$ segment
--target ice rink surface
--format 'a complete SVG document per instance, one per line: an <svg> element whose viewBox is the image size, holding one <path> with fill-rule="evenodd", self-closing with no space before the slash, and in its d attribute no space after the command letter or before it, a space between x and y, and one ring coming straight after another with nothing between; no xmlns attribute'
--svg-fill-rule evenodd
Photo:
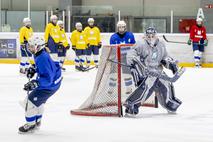
<svg viewBox="0 0 213 142"><path fill-rule="evenodd" d="M77 108L81 105L90 94L93 88L96 72L96 70L82 73L74 71L73 66L65 66L68 70L63 74L64 78L60 90L46 103L44 116L42 121L42 125L40 130L32 134L22 135L18 134L18 127L24 124L24 111L18 102L24 99L26 93L22 88L27 81L26 77L22 76L18 73L19 67L18 65L7 65L1 64L0 67L0 136L0 142L213 142L213 69L200 69L188 68L183 76L175 84L176 96L183 101L183 103L175 115L170 115L163 109L161 107L157 109L153 108L141 108L138 118L95 117L86 117L70 115L70 110Z"/></svg>

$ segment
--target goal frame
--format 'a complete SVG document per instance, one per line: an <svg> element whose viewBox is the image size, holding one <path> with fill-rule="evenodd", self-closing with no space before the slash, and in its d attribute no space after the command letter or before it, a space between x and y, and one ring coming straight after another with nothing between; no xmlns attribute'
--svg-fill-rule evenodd
<svg viewBox="0 0 213 142"><path fill-rule="evenodd" d="M118 63L121 63L121 49L122 47L126 47L133 46L133 44L119 44L115 45L106 45L103 47L110 48L110 53L113 47L114 48L116 48L116 52L117 62L117 83L118 87L117 88L117 92L118 98L117 103L109 103L104 105L100 105L93 108L94 109L96 109L104 107L117 106L118 112L119 113L110 113L92 112L88 112L89 109L75 109L70 111L71 114L73 115L90 116L112 116L123 117L123 109L121 96L122 90L121 92L122 84L121 86L122 82L121 81L122 75L121 71L122 65ZM157 93L155 93L154 102L154 104L143 104L143 106L158 108L158 104L157 97L156 98ZM106 58L109 59L109 56ZM106 68L106 64L105 67L103 68Z"/></svg>

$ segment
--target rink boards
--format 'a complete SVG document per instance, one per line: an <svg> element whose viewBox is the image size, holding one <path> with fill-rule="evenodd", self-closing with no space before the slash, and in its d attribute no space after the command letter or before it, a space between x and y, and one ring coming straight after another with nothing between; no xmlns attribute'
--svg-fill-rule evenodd
<svg viewBox="0 0 213 142"><path fill-rule="evenodd" d="M192 46L185 44L168 43L163 40L162 35L165 35L168 40L175 41L187 42L189 38L189 34L158 34L160 40L164 41L166 45L167 50L170 55L179 61L181 66L187 66L189 67L194 65L193 62L193 57ZM17 32L12 32L14 33L9 32L11 33L0 33L0 63L5 63L10 64L8 63L14 64L19 63L20 55L20 48L19 37ZM207 34L207 35L209 42L207 47L205 47L205 51L203 57L203 66L206 67L213 67L213 34ZM73 50L68 50L67 55L67 59L65 63L66 64L74 64L75 52L74 54ZM113 33L102 33L101 36L103 45L109 45L109 41L110 37ZM144 37L143 34L137 33L133 34L135 35L136 41L141 39ZM33 33L37 36L44 36L44 33ZM71 33L67 33L67 38L70 38Z"/></svg>

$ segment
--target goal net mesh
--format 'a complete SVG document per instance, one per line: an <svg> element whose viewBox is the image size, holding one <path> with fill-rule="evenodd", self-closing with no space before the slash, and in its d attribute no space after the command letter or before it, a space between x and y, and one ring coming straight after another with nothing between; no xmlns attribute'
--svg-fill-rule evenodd
<svg viewBox="0 0 213 142"><path fill-rule="evenodd" d="M77 115L98 116L122 116L122 105L130 94L135 90L134 84L129 67L124 66L126 63L126 53L131 49L132 45L111 45L109 46L103 46L98 69L96 77L94 86L92 92L85 102L77 109L71 110L71 114ZM144 106L157 107L157 101L155 95L151 95L151 97L145 102ZM121 65L120 63L125 64Z"/></svg>

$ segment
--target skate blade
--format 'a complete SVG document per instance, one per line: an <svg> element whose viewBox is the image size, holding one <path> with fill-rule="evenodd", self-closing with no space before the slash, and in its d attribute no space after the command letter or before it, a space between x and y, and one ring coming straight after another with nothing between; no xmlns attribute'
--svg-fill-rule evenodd
<svg viewBox="0 0 213 142"><path fill-rule="evenodd" d="M127 113L123 116L126 118L137 118L137 115L133 114L127 114Z"/></svg>
<svg viewBox="0 0 213 142"><path fill-rule="evenodd" d="M26 135L27 134L31 134L35 133L36 129L32 130L31 130L27 132L24 132L18 131L18 134Z"/></svg>
<svg viewBox="0 0 213 142"><path fill-rule="evenodd" d="M171 115L176 115L177 114L175 110L175 112L173 111L168 111L167 109L168 114Z"/></svg>

